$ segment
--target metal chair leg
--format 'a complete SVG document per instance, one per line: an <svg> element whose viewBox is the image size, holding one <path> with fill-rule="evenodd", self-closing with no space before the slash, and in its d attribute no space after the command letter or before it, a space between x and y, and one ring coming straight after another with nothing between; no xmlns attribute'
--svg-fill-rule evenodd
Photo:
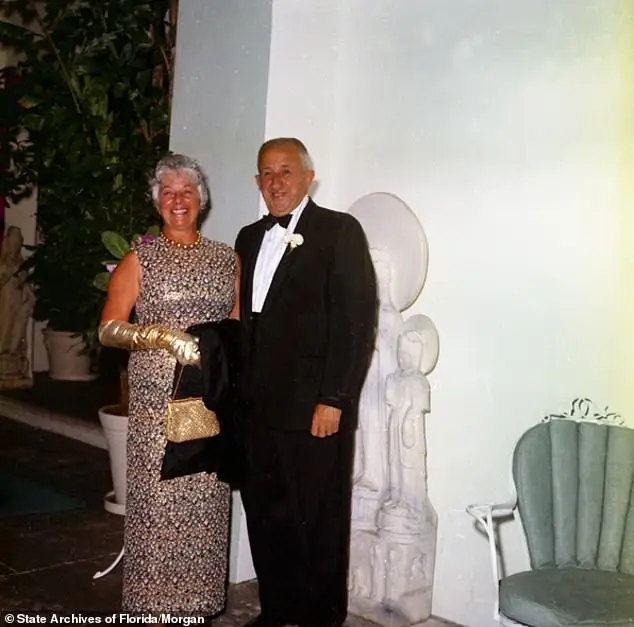
<svg viewBox="0 0 634 627"><path fill-rule="evenodd" d="M111 572L115 568L122 558L124 554L124 549L123 546L121 550L115 559L108 568L104 569L106 570L96 572L93 576L93 579L98 579L103 577Z"/></svg>

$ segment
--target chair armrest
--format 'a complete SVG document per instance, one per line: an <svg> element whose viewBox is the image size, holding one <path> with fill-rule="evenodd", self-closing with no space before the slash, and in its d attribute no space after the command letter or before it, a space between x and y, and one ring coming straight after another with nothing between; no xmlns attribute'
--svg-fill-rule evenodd
<svg viewBox="0 0 634 627"><path fill-rule="evenodd" d="M512 516L517 506L517 496L515 493L512 498L506 502L498 504L473 504L466 507L466 512L476 520L476 527L480 527L487 535L492 568L492 573L495 592L495 601L494 618L499 621L500 620L499 609L499 582L500 580L497 553L497 544L495 531L493 521L499 519L507 518Z"/></svg>
<svg viewBox="0 0 634 627"><path fill-rule="evenodd" d="M467 506L466 511L469 514L479 522L483 524L483 519L490 515L493 519L504 518L512 516L517 506L517 496L514 496L513 498L506 502L498 504L474 504Z"/></svg>

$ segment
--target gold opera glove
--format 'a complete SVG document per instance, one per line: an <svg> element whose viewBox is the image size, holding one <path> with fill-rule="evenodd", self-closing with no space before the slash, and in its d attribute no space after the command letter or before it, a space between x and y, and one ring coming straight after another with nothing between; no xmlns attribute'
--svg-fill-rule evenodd
<svg viewBox="0 0 634 627"><path fill-rule="evenodd" d="M186 365L200 366L200 355L198 347L198 339L191 335L181 331L169 329L158 324L144 325L132 324L118 320L111 320L101 323L99 329L99 339L102 345L130 350L165 349L177 359L181 364Z"/></svg>

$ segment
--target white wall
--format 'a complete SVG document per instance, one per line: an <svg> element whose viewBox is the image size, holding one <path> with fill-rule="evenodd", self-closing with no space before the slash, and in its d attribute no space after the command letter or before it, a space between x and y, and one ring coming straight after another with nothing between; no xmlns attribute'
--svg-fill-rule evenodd
<svg viewBox="0 0 634 627"><path fill-rule="evenodd" d="M256 171L256 156L258 148L263 141L268 77L271 18L271 0L186 0L179 3L179 15L171 137L171 149L185 153L200 160L209 178L212 202L212 211L203 228L205 236L233 245L239 228L257 218L259 194L253 178Z"/></svg>
<svg viewBox="0 0 634 627"><path fill-rule="evenodd" d="M430 497L439 514L439 537L433 613L473 627L491 626L493 594L485 540L474 531L463 509L468 503L508 497L508 468L514 440L547 413L568 409L571 398L582 395L634 416L618 372L623 359L618 313L623 241L617 232L624 219L619 176L619 34L616 3L609 0L478 0L370 0L330 0L318 3L278 0L274 2L266 136L297 134L312 151L320 183L314 199L343 211L366 192L385 191L397 194L415 210L426 230L430 247L430 264L426 288L410 313L425 312L436 322L441 338L441 356L432 376L432 411L428 423ZM502 532L510 573L528 564L520 525L512 522Z"/></svg>

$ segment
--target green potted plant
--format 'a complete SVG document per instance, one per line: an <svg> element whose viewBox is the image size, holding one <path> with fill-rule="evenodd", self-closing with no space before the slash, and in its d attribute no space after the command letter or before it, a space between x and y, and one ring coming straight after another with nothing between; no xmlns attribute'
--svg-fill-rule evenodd
<svg viewBox="0 0 634 627"><path fill-rule="evenodd" d="M12 91L12 125L5 146L9 146L11 170L0 174L4 181L0 188L9 195L24 194L38 186L37 223L38 238L25 265L37 298L34 319L48 323L44 333L50 348L60 334L72 337L88 364L94 352L97 323L104 295L93 283L103 258L102 233L108 230L124 233L144 232L156 217L147 193L147 172L168 147L174 29L169 17L170 1L106 0L96 3L74 1L41 4L31 0L9 0L3 4L4 16L12 22L0 22L0 37L19 54L20 62L10 70L19 87Z"/></svg>

